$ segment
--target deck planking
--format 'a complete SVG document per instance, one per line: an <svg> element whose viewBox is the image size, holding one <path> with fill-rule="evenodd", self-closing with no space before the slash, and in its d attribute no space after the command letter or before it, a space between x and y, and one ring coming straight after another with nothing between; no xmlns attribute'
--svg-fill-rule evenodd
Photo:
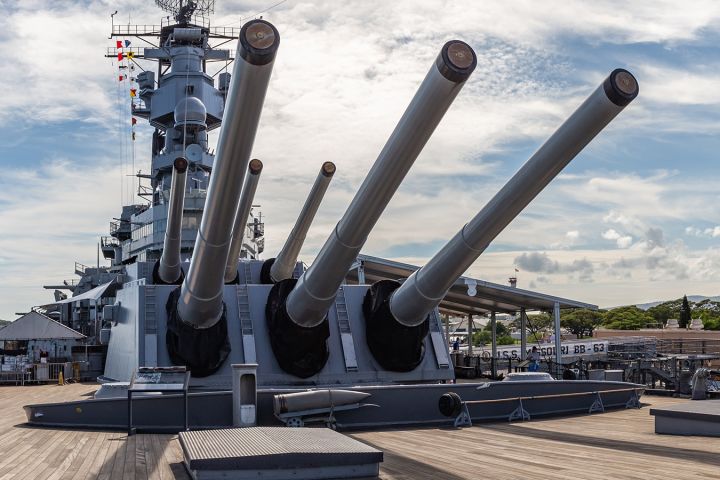
<svg viewBox="0 0 720 480"><path fill-rule="evenodd" d="M482 478L499 479L530 478L576 479L593 477L599 479L664 478L686 479L695 478L720 479L720 439L703 437L679 437L654 434L654 418L649 415L648 403L656 407L668 406L685 400L663 397L643 397L645 405L642 410L618 410L602 414L535 420L529 422L480 424L466 429L434 428L357 432L350 436L385 451L385 460L381 465L381 480L436 479L452 480ZM0 480L31 479L63 480L118 479L151 480L190 479L182 464L182 454L176 434L138 434L128 439L125 432L31 428L25 425L24 404L75 400L85 398L98 387L93 384L70 385L0 386Z"/></svg>

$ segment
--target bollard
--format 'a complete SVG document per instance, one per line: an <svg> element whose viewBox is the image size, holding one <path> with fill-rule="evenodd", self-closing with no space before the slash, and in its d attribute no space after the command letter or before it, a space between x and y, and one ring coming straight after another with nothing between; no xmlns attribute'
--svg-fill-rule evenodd
<svg viewBox="0 0 720 480"><path fill-rule="evenodd" d="M248 427L257 425L257 391L256 386L257 364L232 364L232 394L233 416L233 426L238 427Z"/></svg>

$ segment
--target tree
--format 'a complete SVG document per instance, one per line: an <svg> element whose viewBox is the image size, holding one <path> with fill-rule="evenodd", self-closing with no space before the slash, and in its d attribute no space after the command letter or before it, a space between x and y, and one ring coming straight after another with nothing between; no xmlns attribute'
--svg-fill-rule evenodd
<svg viewBox="0 0 720 480"><path fill-rule="evenodd" d="M478 346L487 344L491 344L492 338L491 332L483 330L473 332L472 339L473 346Z"/></svg>
<svg viewBox="0 0 720 480"><path fill-rule="evenodd" d="M600 326L604 320L604 316L602 312L585 309L580 309L564 312L561 316L561 327L576 335L578 339L586 336L591 337L594 330Z"/></svg>
<svg viewBox="0 0 720 480"><path fill-rule="evenodd" d="M491 323L488 323L482 330L474 332L472 339L474 347L483 344L490 345L492 342L492 328ZM496 322L496 341L498 345L511 345L515 343L515 341L512 337L508 328L502 322Z"/></svg>
<svg viewBox="0 0 720 480"><path fill-rule="evenodd" d="M509 330L503 323L496 321L496 336L498 337L508 335L510 334ZM488 332L492 332L492 322L488 322L486 326L485 325L484 330Z"/></svg>
<svg viewBox="0 0 720 480"><path fill-rule="evenodd" d="M703 326L704 330L720 330L720 318L718 317L710 317L706 319L703 319Z"/></svg>
<svg viewBox="0 0 720 480"><path fill-rule="evenodd" d="M686 295L684 295L682 300L682 304L680 309L679 322L679 328L686 328L690 325L691 321L691 310Z"/></svg>
<svg viewBox="0 0 720 480"><path fill-rule="evenodd" d="M717 304L717 302L707 301L703 301L695 305L693 309L693 317L702 319L704 330L720 330L720 309Z"/></svg>
<svg viewBox="0 0 720 480"><path fill-rule="evenodd" d="M646 311L654 318L659 327L666 325L668 319L674 318L678 318L680 313L680 301L671 301L669 302L665 302L650 308Z"/></svg>
<svg viewBox="0 0 720 480"><path fill-rule="evenodd" d="M539 313L541 314L528 315L528 328L531 328L531 330L539 331L552 326L553 322L552 316L548 313ZM519 321L517 326L519 327Z"/></svg>
<svg viewBox="0 0 720 480"><path fill-rule="evenodd" d="M633 305L613 309L605 313L603 325L611 329L634 330L646 327L649 324L654 323L654 318L648 313Z"/></svg>

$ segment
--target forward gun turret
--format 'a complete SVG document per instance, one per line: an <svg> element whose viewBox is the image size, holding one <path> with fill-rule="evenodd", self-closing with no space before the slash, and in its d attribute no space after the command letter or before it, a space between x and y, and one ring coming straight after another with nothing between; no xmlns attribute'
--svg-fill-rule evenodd
<svg viewBox="0 0 720 480"><path fill-rule="evenodd" d="M428 314L437 307L451 286L475 261L497 235L526 207L595 136L637 96L639 89L636 79L626 70L616 69L607 78L468 224L463 227L428 263L410 276L402 285L394 281L381 281L372 286L365 298L364 309L368 345L376 360L387 369L398 371L412 370L422 359L424 338L427 332Z"/></svg>
<svg viewBox="0 0 720 480"><path fill-rule="evenodd" d="M347 210L322 248L315 261L299 280L288 279L274 285L269 297L266 309L271 345L279 364L286 372L305 378L315 374L325 365L328 355L326 340L330 334L326 316L347 273L386 206L449 107L476 66L476 55L468 45L460 41L450 41L444 45L437 58Z"/></svg>
<svg viewBox="0 0 720 480"><path fill-rule="evenodd" d="M202 219L188 272L180 290L171 295L168 301L168 327L167 342L168 352L173 363L188 366L195 376L207 375L217 370L230 352L223 299L224 277L243 180L247 169L262 108L280 39L276 28L265 20L251 20L241 30L235 63L218 142L217 153L209 186Z"/></svg>

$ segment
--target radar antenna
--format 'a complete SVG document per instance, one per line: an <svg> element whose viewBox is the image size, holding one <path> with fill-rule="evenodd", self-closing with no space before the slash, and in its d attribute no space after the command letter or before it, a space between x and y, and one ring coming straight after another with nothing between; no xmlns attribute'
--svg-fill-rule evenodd
<svg viewBox="0 0 720 480"><path fill-rule="evenodd" d="M182 24L186 24L190 23L192 17L195 15L205 16L214 13L215 0L155 0L156 5L162 9L174 15L175 20Z"/></svg>

